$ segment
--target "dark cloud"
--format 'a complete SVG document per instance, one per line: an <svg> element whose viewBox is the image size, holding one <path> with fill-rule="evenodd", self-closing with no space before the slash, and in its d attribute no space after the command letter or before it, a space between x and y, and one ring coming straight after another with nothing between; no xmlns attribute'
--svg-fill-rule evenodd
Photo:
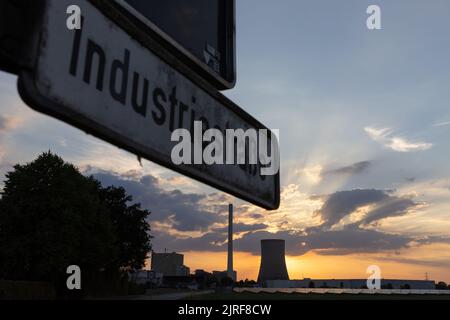
<svg viewBox="0 0 450 320"><path fill-rule="evenodd" d="M262 239L280 238L286 240L286 252L290 255L302 255L309 251L314 250L320 254L348 254L362 252L376 252L392 250L397 250L406 247L414 239L412 238L370 230L362 229L356 226L349 226L342 230L336 231L324 231L320 229L309 229L303 234L285 231L272 234L264 231L248 234L235 242L235 248L238 250L251 252L257 254L259 251L259 244Z"/></svg>
<svg viewBox="0 0 450 320"><path fill-rule="evenodd" d="M206 199L209 195L186 193L179 190L167 191L163 190L159 185L158 179L150 175L141 177L126 175L121 176L114 173L103 171L99 171L93 175L97 179L105 186L120 186L125 188L129 194L133 195L133 201L138 202L145 208L151 210L150 222L154 221L163 222L173 222L173 230L184 231L206 231L215 223L224 223L226 219L221 215L225 212L215 211L201 203ZM222 209L228 209L225 205ZM214 210L218 207L212 207Z"/></svg>
<svg viewBox="0 0 450 320"><path fill-rule="evenodd" d="M413 242L420 244L417 240L411 237L365 229L364 225L389 217L402 215L417 204L411 199L392 196L390 191L372 190L356 190L337 192L324 198L325 202L321 209L316 212L324 222L321 226L300 231L287 230L271 233L266 230L268 226L264 223L252 224L237 223L234 227L236 233L246 232L241 238L235 240L234 246L236 251L247 252L258 255L260 251L260 240L277 238L286 240L286 252L290 255L301 255L312 250L323 255L379 252L384 251L394 251L407 247ZM172 231L202 231L204 235L181 238L167 233L162 230L154 230L154 250L161 251L165 249L172 251L199 251L218 252L226 250L227 227L213 227L215 223L226 224L227 220L227 205L207 206L203 203L210 201L211 195L185 193L179 190L169 191L164 190L160 187L158 179L150 175L141 177L136 174L129 174L119 175L109 172L101 171L93 175L105 185L123 186L129 194L133 195L135 201L152 211L150 223L154 221L172 223ZM334 225L360 207L370 204L375 206L364 219L355 224L345 226L340 230L329 229ZM254 214L254 218L261 218L262 214Z"/></svg>
<svg viewBox="0 0 450 320"><path fill-rule="evenodd" d="M389 197L377 204L375 208L368 213L366 217L360 222L367 224L381 220L385 218L391 217L402 216L407 214L409 210L417 206L418 204L409 198L393 197Z"/></svg>
<svg viewBox="0 0 450 320"><path fill-rule="evenodd" d="M324 255L338 255L356 253L366 253L388 251L392 251L407 247L415 239L410 237L386 233L374 230L369 230L361 228L356 225L350 225L341 230L335 230L323 231L322 229L314 228L307 230L307 235L303 237L306 250L315 250Z"/></svg>
<svg viewBox="0 0 450 320"><path fill-rule="evenodd" d="M363 162L359 162L352 164L352 165L339 168L325 171L324 174L327 175L339 175L343 174L348 175L359 174L367 170L371 163L370 161L361 161Z"/></svg>
<svg viewBox="0 0 450 320"><path fill-rule="evenodd" d="M178 238L162 232L156 232L153 242L155 251L161 251L167 248L171 251L197 251L220 252L227 250L227 235L225 230L219 230L219 233L214 230L198 237ZM246 234L241 238L234 240L234 251L247 252L254 254L259 254L260 248L260 240L277 238L286 240L287 252L289 253L302 254L307 251L299 251L298 243L301 239L296 236L296 233L287 231L281 231L277 233L273 233L263 230L258 230Z"/></svg>
<svg viewBox="0 0 450 320"><path fill-rule="evenodd" d="M249 218L257 220L265 218L264 217L264 215L257 213L250 213L248 216ZM450 187L449 188L450 190Z"/></svg>
<svg viewBox="0 0 450 320"><path fill-rule="evenodd" d="M265 230L267 226L263 224L253 226L237 225L238 229L249 231L242 237L235 240L234 246L236 250L258 254L260 249L260 240L265 239L278 238L286 240L286 252L291 255L301 255L312 250L323 255L338 255L356 253L364 253L394 251L407 247L414 242L420 244L424 242L413 237L392 234L365 228L363 226L382 219L406 214L409 210L417 205L412 199L392 196L390 191L370 189L371 190L356 190L337 192L324 198L325 202L321 209L316 212L324 221L322 225L302 231L280 231L276 233L271 233ZM176 250L180 250L221 251L226 250L226 227L212 230L200 238L178 239L166 239ZM373 204L373 209L359 222L345 226L338 230L330 228L360 207Z"/></svg>
<svg viewBox="0 0 450 320"><path fill-rule="evenodd" d="M276 233L271 233L267 231L262 230L246 234L246 235L239 239L235 240L234 244L234 248L239 251L247 252L255 254L260 254L260 241L264 239L281 239L285 240L286 244L286 254L301 255L307 252L302 246L302 234L292 231L280 231Z"/></svg>
<svg viewBox="0 0 450 320"><path fill-rule="evenodd" d="M251 253L257 255L260 253L260 241L263 239L282 239L286 241L286 253L289 255L299 256L313 250L317 253L323 255L343 255L355 253L394 252L403 248L408 248L415 238L365 229L352 225L341 230L331 231L324 231L318 228L311 228L305 232L287 231L281 231L273 233L263 230L247 233L241 238L234 240L234 247L236 251ZM225 251L227 247L225 233L210 232L200 237L194 238L178 239L165 234L160 234L155 237L156 245L155 250L164 250L164 248L169 248L176 251L203 251L216 252Z"/></svg>
<svg viewBox="0 0 450 320"><path fill-rule="evenodd" d="M261 230L265 229L269 226L265 224L249 224L237 223L233 225L233 231L236 233L248 232ZM213 232L224 233L228 232L228 226L224 226L226 227L219 228L215 228L212 230Z"/></svg>
<svg viewBox="0 0 450 320"><path fill-rule="evenodd" d="M344 218L363 206L372 205L373 207L359 224L367 224L381 220L385 218L405 215L413 208L419 204L408 197L402 197L392 196L390 191L371 189L363 190L357 189L355 190L337 192L328 196L322 208L316 211L316 215L320 216L323 221L322 227L326 229L338 223Z"/></svg>
<svg viewBox="0 0 450 320"><path fill-rule="evenodd" d="M226 250L226 243L227 235L223 233L217 233L211 232L199 237L178 238L162 232L153 232L154 238L152 241L153 250L162 252L166 249L169 251L183 252L190 251L199 251L218 252Z"/></svg>
<svg viewBox="0 0 450 320"><path fill-rule="evenodd" d="M357 208L382 201L388 199L389 195L384 191L372 189L364 190L356 189L358 190L344 191L336 192L328 197L321 209L315 213L323 219L323 227L330 227L338 223L343 218L355 211Z"/></svg>

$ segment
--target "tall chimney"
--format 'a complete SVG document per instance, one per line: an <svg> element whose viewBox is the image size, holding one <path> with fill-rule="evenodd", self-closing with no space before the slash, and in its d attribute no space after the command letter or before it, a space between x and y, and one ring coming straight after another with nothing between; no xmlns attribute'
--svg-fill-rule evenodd
<svg viewBox="0 0 450 320"><path fill-rule="evenodd" d="M228 252L227 271L227 275L234 280L236 280L235 277L236 277L233 268L233 204L229 204L229 211L228 232Z"/></svg>

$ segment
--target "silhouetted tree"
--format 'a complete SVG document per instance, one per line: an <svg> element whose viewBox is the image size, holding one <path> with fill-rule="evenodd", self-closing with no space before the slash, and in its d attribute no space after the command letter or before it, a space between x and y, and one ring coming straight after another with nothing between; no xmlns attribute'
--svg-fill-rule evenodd
<svg viewBox="0 0 450 320"><path fill-rule="evenodd" d="M255 282L257 281L245 279L244 285L247 287L255 287L257 283Z"/></svg>
<svg viewBox="0 0 450 320"><path fill-rule="evenodd" d="M151 237L149 233L150 227L146 220L149 216L150 212L141 208L140 204L136 204L128 205L132 202L132 197L126 194L125 188L112 186L100 190L100 198L106 205L109 210L116 237L116 242L115 246L118 250L118 258L117 263L120 268L129 271L142 268L145 262L147 255L151 249L150 241Z"/></svg>
<svg viewBox="0 0 450 320"><path fill-rule="evenodd" d="M13 280L45 281L54 283L59 290L64 290L67 276L66 269L69 265L77 265L81 267L84 288L86 288L85 280L96 279L100 274L109 273L119 274L120 269L128 269L142 266L150 246L149 226L145 221L150 212L140 209L139 205L128 206L127 202L132 201L122 188L102 188L100 182L91 177L85 177L71 164L65 162L59 157L49 152L41 155L34 161L25 165L16 165L13 171L6 174L6 180L0 203L0 278Z"/></svg>
<svg viewBox="0 0 450 320"><path fill-rule="evenodd" d="M256 281L247 279L243 280L241 280L235 283L236 288L237 287L244 288L249 287L247 288L255 287L257 285Z"/></svg>

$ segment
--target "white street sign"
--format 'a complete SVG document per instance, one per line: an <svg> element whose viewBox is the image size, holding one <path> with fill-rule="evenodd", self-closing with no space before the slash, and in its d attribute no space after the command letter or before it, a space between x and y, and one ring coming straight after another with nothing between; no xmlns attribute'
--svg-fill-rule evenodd
<svg viewBox="0 0 450 320"><path fill-rule="evenodd" d="M136 40L87 0L47 0L42 29L37 35L37 55L34 70L21 72L19 86L23 99L35 109L67 122L131 152L265 208L274 209L279 207L279 174L272 176L259 175L259 166L219 165L174 165L171 160L171 151L176 143L171 141L171 133L178 128L185 128L192 131L195 121L202 121L208 128L227 129L265 129L260 123L218 92L214 93L203 85L197 84L166 62L159 56L143 45L146 41ZM67 7L76 4L82 9L83 21L81 30L69 30L66 25Z"/></svg>

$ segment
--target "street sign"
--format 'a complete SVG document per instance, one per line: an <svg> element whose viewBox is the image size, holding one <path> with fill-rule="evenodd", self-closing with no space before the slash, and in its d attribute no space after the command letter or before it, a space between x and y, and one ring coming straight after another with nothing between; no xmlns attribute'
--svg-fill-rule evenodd
<svg viewBox="0 0 450 320"><path fill-rule="evenodd" d="M160 39L160 43L179 57L196 72L220 90L234 87L236 78L235 65L235 0L144 0L113 0L99 6L110 6L114 4L127 14L136 25Z"/></svg>
<svg viewBox="0 0 450 320"><path fill-rule="evenodd" d="M23 99L34 109L64 121L133 153L267 209L278 209L280 192L279 174L264 176L252 165L175 165L171 158L171 152L176 143L171 141L171 133L180 127L191 131L194 121L202 121L206 128L229 129L268 129L231 101L194 75L186 76L187 71L161 47L148 35L131 36L126 30L132 28L120 14L110 12L106 14L88 0L47 0L41 23L43 27L33 36L35 45L28 51L36 53L35 65L20 72L19 90ZM84 16L81 30L70 30L66 27L67 9L72 4L79 5ZM115 16L114 22L108 16Z"/></svg>

